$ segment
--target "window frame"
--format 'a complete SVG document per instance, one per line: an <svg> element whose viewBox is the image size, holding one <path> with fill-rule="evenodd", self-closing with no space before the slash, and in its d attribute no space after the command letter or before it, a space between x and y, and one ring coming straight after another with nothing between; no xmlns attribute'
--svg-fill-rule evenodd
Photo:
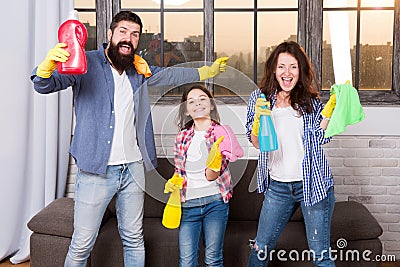
<svg viewBox="0 0 400 267"><path fill-rule="evenodd" d="M334 8L323 8L323 1L319 0L298 0L298 30L297 34L298 42L305 50L311 61L314 67L318 81L321 82L322 76L322 46L323 24L323 12L336 9ZM393 34L392 86L391 91L365 90L359 91L360 100L362 104L371 105L400 105L400 0L395 0ZM254 0L254 4L253 8L214 8L214 0L203 0L204 9L202 10L204 15L204 55L205 61L214 61L214 13L222 11L254 11L254 74L253 81L257 84L257 11L272 11L276 9L261 8L257 8L257 0ZM96 18L97 46L102 43L107 42L107 38L106 31L109 27L112 17L121 10L120 5L120 0L96 0L96 9L83 9L77 8L78 11L96 11ZM152 9L126 9L136 12L161 12L160 22L161 42L164 42L164 20L163 16L164 12L198 12L199 8L173 9L169 8L165 11L162 4L160 8ZM360 10L366 10L374 8L360 7L361 0L358 0L357 9L358 14L357 21L359 28L359 14ZM321 98L323 101L328 99L329 95L329 91L321 91ZM161 45L161 60L164 61L164 56L163 45ZM359 50L359 41L357 40L357 50ZM209 83L207 86L211 89L213 88ZM294 9L288 8L291 12ZM241 99L238 103L242 103Z"/></svg>
<svg viewBox="0 0 400 267"><path fill-rule="evenodd" d="M373 7L361 7L361 0L357 0L357 7L338 7L322 8L323 2L321 0L321 22L323 17L323 12L328 11L357 11L356 48L356 61L359 61L360 55L360 28L361 12L371 10L387 10L394 11L393 40L392 74L392 81L391 90L358 90L361 103L369 105L398 105L400 102L400 60L400 53L395 51L399 51L400 37L400 30L398 29L400 21L399 15L400 13L399 0L395 0L395 7L383 7L378 9ZM358 88L360 63L355 63L355 88ZM323 98L328 98L329 93L321 91ZM322 40L322 31L321 33L320 40ZM321 24L321 32L323 26Z"/></svg>

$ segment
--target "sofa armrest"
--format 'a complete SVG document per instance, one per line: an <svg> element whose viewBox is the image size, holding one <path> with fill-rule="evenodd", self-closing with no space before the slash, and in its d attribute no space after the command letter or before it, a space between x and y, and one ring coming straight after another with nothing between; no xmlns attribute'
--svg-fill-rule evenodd
<svg viewBox="0 0 400 267"><path fill-rule="evenodd" d="M28 228L34 232L44 234L65 237L71 238L73 233L74 209L74 200L71 198L64 197L55 200L35 215L31 219L28 223ZM107 220L114 215L108 210L106 210L102 220L102 225L104 225Z"/></svg>
<svg viewBox="0 0 400 267"><path fill-rule="evenodd" d="M28 223L28 228L36 233L66 237L71 237L73 232L73 227L74 203L73 199L64 197L55 200L35 215L31 219Z"/></svg>
<svg viewBox="0 0 400 267"><path fill-rule="evenodd" d="M343 238L347 240L362 240L373 239L379 237L383 232L382 228L366 207L360 203L352 201L343 201L341 202L336 202L332 218L331 227L331 240L338 240L339 238Z"/></svg>

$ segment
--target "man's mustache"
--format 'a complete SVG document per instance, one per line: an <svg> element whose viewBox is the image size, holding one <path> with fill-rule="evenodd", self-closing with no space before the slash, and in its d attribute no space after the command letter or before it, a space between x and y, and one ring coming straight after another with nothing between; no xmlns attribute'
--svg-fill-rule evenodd
<svg viewBox="0 0 400 267"><path fill-rule="evenodd" d="M118 46L119 47L124 46L122 45L127 45L128 46L133 50L134 49L132 44L130 42L124 41L122 41L117 44Z"/></svg>

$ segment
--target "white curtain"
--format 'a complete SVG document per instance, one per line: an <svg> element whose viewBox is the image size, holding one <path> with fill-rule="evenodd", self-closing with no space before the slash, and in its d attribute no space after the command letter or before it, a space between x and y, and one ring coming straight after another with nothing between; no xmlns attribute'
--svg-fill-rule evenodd
<svg viewBox="0 0 400 267"><path fill-rule="evenodd" d="M334 71L335 83L338 84L343 84L348 80L352 85L352 73L350 40L348 12L330 11L328 14L330 34L331 45L332 51L332 58ZM348 0L326 0L325 3L326 5L339 6L348 6Z"/></svg>
<svg viewBox="0 0 400 267"><path fill-rule="evenodd" d="M34 91L32 83L29 78L33 68L45 58L47 51L57 43L57 34L58 26L67 18L69 11L73 9L73 0L14 0L2 2L0 21L2 37L0 51L2 61L0 65L2 96L0 102L0 120L1 126L0 145L1 149L0 158L1 165L0 186L0 260L9 257L12 263L19 263L29 259L29 242L30 232L26 225L30 218L56 198L64 196L69 157L68 152L70 142L72 118L72 94L71 90L49 95L40 95Z"/></svg>

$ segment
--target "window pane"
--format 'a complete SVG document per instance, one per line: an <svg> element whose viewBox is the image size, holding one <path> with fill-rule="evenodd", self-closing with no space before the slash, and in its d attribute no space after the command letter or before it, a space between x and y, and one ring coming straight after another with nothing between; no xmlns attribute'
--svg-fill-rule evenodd
<svg viewBox="0 0 400 267"><path fill-rule="evenodd" d="M258 8L297 8L298 6L298 1L296 0L282 0L278 1L274 0L258 0Z"/></svg>
<svg viewBox="0 0 400 267"><path fill-rule="evenodd" d="M164 0L164 7L167 8L203 8L203 1L201 0ZM155 0L153 1L160 2L160 0L159 0Z"/></svg>
<svg viewBox="0 0 400 267"><path fill-rule="evenodd" d="M85 50L87 51L91 50L95 50L97 49L97 45L96 36L97 36L96 31L96 13L94 12L78 12L78 16L79 20L80 21L84 24L87 30L88 34L88 38L85 46Z"/></svg>
<svg viewBox="0 0 400 267"><path fill-rule="evenodd" d="M141 34L139 45L136 53L141 56L147 61L149 65L153 65L160 66L159 62L160 60L160 13L147 13L138 13L141 19L143 24L142 35Z"/></svg>
<svg viewBox="0 0 400 267"><path fill-rule="evenodd" d="M385 11L380 10L376 11L365 11L361 12L360 53L360 74L359 89L391 89L392 79L391 75L392 73L392 52L393 48L392 44L393 36L393 26L394 16L393 11Z"/></svg>
<svg viewBox="0 0 400 267"><path fill-rule="evenodd" d="M121 8L160 8L160 0L121 0ZM164 0L164 7L167 8L203 8L203 1L201 0Z"/></svg>
<svg viewBox="0 0 400 267"><path fill-rule="evenodd" d="M160 8L160 6L159 2L151 0L121 0L121 9L125 9L144 8Z"/></svg>
<svg viewBox="0 0 400 267"><path fill-rule="evenodd" d="M77 8L95 8L95 0L74 0L74 7Z"/></svg>
<svg viewBox="0 0 400 267"><path fill-rule="evenodd" d="M203 13L186 12L184 13L165 13L165 28L164 37L165 41L164 44L164 66L170 66L186 62L203 60L204 43L203 26Z"/></svg>
<svg viewBox="0 0 400 267"><path fill-rule="evenodd" d="M331 11L323 13L323 33L322 56L322 90L330 90L331 86L336 83L335 82L333 63L332 54L332 44L330 28L329 14L332 13L347 16L349 25L348 32L349 30L349 36L346 38L349 38L350 49L350 53L352 66L352 75L351 73L353 79L352 83L355 84L355 66L356 44L356 18L357 14L356 11Z"/></svg>
<svg viewBox="0 0 400 267"><path fill-rule="evenodd" d="M260 82L262 78L264 71L264 65L267 59L275 46L286 40L297 41L297 12L258 12L258 31L257 36L258 42L257 46L258 48L257 71L257 81ZM276 27L277 23L279 23L280 27Z"/></svg>
<svg viewBox="0 0 400 267"><path fill-rule="evenodd" d="M361 0L361 7L394 7L394 0Z"/></svg>
<svg viewBox="0 0 400 267"><path fill-rule="evenodd" d="M344 7L357 7L357 1L359 0L324 0L323 3L323 7L326 8Z"/></svg>
<svg viewBox="0 0 400 267"><path fill-rule="evenodd" d="M214 1L214 7L217 8L253 8L254 6L254 0L242 0L238 1L226 0L218 0Z"/></svg>
<svg viewBox="0 0 400 267"><path fill-rule="evenodd" d="M215 29L214 33L216 58L223 56L229 56L228 65L243 73L252 80L254 79L254 61L253 63L254 54L253 50L254 44L254 20L253 13L247 12L233 13L215 13ZM234 88L235 92L240 95L248 95L251 91L247 88ZM215 94L225 94L225 93L215 90ZM240 89L240 92L235 91Z"/></svg>
<svg viewBox="0 0 400 267"><path fill-rule="evenodd" d="M195 61L197 62L196 67L200 64L198 62L204 60L203 54L204 48L203 21L203 13L197 12L178 12L166 12L164 15L164 67ZM158 86L149 88L151 96L155 96L156 97L161 95L174 96L181 96L185 86L180 86L173 88L169 86ZM152 59L153 65L161 66L161 58L159 53ZM160 51L160 43L158 38L157 51ZM190 66L186 64L185 66Z"/></svg>

